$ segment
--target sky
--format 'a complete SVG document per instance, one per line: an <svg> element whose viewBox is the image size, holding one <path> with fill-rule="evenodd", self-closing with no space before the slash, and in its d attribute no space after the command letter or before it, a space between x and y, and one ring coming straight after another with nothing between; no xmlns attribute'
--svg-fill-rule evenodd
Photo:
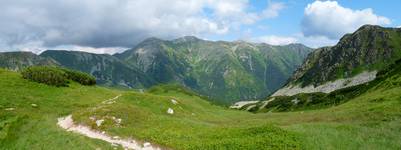
<svg viewBox="0 0 401 150"><path fill-rule="evenodd" d="M130 48L147 38L154 37L169 40L184 36L196 36L203 39L216 41L220 40L229 41L241 40L258 43L265 43L275 45L283 45L293 43L300 43L315 48L334 45L344 34L353 32L361 26L365 24L381 25L387 27L401 27L401 16L398 10L401 5L401 0L351 0L324 1L302 0L254 0L33 0L0 0L0 52L11 51L31 51L37 54L48 49L60 49L85 51L95 53L106 53L113 54Z"/></svg>

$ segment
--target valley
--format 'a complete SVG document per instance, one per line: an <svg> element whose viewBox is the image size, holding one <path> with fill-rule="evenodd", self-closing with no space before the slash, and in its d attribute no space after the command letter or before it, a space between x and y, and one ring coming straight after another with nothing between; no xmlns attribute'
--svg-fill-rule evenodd
<svg viewBox="0 0 401 150"><path fill-rule="evenodd" d="M400 75L398 71L392 71L382 80L362 93L343 104L325 109L307 110L302 110L291 112L274 112L253 114L248 112L229 109L211 104L194 93L174 85L154 87L144 93L111 89L93 86L82 86L72 82L69 87L58 88L25 80L17 73L1 70L0 75L1 93L0 106L1 128L0 145L12 149L22 149L27 146L33 149L88 149L104 148L109 149L124 147L99 140L89 138L78 134L66 131L57 125L58 118L72 114L74 123L84 125L98 131L103 131L112 137L117 136L122 139L133 138L143 142L157 143L161 148L176 149L317 149L325 148L336 149L370 148L377 149L400 149L400 130L401 112L399 108L401 104L399 94L401 90L399 82ZM105 99L112 99L121 94L117 99L104 103ZM173 114L166 113L169 108L174 110ZM120 124L113 118L121 119ZM98 120L104 120L99 126Z"/></svg>
<svg viewBox="0 0 401 150"><path fill-rule="evenodd" d="M208 41L189 36L171 40L152 38L147 39L131 49L113 55L61 50L48 50L38 55L30 52L6 52L0 54L0 85L0 149L148 149L181 149L185 150L212 149L353 149L401 149L401 29L368 25L364 25L354 32L346 35L334 46L312 49L300 44L291 44L283 46L243 42Z"/></svg>

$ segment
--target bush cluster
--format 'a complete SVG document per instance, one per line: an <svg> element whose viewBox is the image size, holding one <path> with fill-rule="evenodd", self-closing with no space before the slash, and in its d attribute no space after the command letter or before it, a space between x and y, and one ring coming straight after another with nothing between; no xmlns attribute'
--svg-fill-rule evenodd
<svg viewBox="0 0 401 150"><path fill-rule="evenodd" d="M21 72L23 78L33 81L59 87L62 86L68 86L69 81L71 80L79 83L83 85L95 85L96 83L96 79L92 76L82 72L70 70L68 69L55 67L41 66L32 66L25 69Z"/></svg>
<svg viewBox="0 0 401 150"><path fill-rule="evenodd" d="M23 70L21 73L23 77L24 78L29 80L54 86L67 86L68 82L68 80L66 77L65 72L57 68L53 67L33 66L35 67L29 67Z"/></svg>
<svg viewBox="0 0 401 150"><path fill-rule="evenodd" d="M83 85L95 85L96 83L96 81L95 77L92 76L88 74L82 72L76 71L73 70L63 69L66 74L66 76L67 78L79 83Z"/></svg>

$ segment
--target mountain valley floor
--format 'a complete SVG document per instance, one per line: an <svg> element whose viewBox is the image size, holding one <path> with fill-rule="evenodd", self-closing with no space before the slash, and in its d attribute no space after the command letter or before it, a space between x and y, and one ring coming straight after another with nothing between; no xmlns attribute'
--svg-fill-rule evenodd
<svg viewBox="0 0 401 150"><path fill-rule="evenodd" d="M116 148L123 149L120 145L112 145L101 140L92 139L75 133L65 131L57 125L57 119L72 114L75 123L88 126L97 131L103 131L109 135L124 138L134 138L140 141L154 143L165 149L401 149L401 85L401 76L392 77L391 86L379 84L358 97L354 98L343 104L325 109L309 110L290 112L272 112L255 114L243 111L233 110L223 107L213 105L191 92L179 87L165 85L152 88L144 93L93 86L82 86L73 82L67 87L54 87L36 83L23 79L19 73L4 70L0 70L0 149L112 149ZM102 102L122 94L122 96L108 104ZM171 114L166 112L170 109L175 111Z"/></svg>

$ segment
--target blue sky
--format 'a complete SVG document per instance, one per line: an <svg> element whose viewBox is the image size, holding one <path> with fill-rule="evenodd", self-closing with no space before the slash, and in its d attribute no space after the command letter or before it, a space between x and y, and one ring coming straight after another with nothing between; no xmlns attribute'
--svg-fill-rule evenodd
<svg viewBox="0 0 401 150"><path fill-rule="evenodd" d="M242 40L252 42L262 42L274 45L283 45L291 43L301 43L314 48L325 46L334 45L343 34L353 32L359 27L365 24L372 24L390 27L397 27L401 25L401 16L398 12L401 5L401 0L388 0L384 1L372 0L342 0L332 1L280 0L34 0L15 0L11 1L0 1L0 45L0 51L30 51L38 53L47 49L58 49L77 50L98 53L115 53L132 47L147 38L154 37L168 40L190 35L210 40L224 40L229 41Z"/></svg>
<svg viewBox="0 0 401 150"><path fill-rule="evenodd" d="M264 10L269 4L274 3L282 3L285 7L279 11L279 15L274 18L265 19L257 22L257 23L249 25L243 25L240 30L241 31L234 32L230 34L218 36L212 36L212 39L217 40L221 39L228 40L235 40L245 38L243 32L248 31L247 36L254 37L273 35L283 37L290 37L300 33L302 33L302 28L301 23L304 17L304 12L307 5L316 2L311 0L298 0L278 1L280 0L272 1L254 0L250 1L250 11L260 12ZM338 5L355 11L367 9L372 9L374 14L388 18L391 22L388 24L380 24L378 25L389 27L396 27L401 25L401 15L397 12L401 5L401 1L397 0L386 0L385 2L376 0L337 0ZM314 45L306 42L305 44L313 47L326 46L326 43ZM331 40L330 45L337 43L338 38ZM304 41L297 41L302 43Z"/></svg>
<svg viewBox="0 0 401 150"><path fill-rule="evenodd" d="M266 30L260 34L280 34L289 35L295 32L300 31L300 24L303 17L305 7L309 4L314 2L310 0L292 0L290 1L280 1L285 3L286 7L280 12L280 16L276 18L269 20L264 21L259 24L270 27L275 30ZM384 1L376 0L339 0L337 1L342 7L350 8L355 10L359 10L368 8L372 8L375 14L381 15L386 17L392 20L392 24L387 26L394 26L401 25L401 17L400 13L397 13L401 7L401 0L388 0ZM263 7L267 5L267 1L251 0L251 5L255 7L259 10L263 9Z"/></svg>

